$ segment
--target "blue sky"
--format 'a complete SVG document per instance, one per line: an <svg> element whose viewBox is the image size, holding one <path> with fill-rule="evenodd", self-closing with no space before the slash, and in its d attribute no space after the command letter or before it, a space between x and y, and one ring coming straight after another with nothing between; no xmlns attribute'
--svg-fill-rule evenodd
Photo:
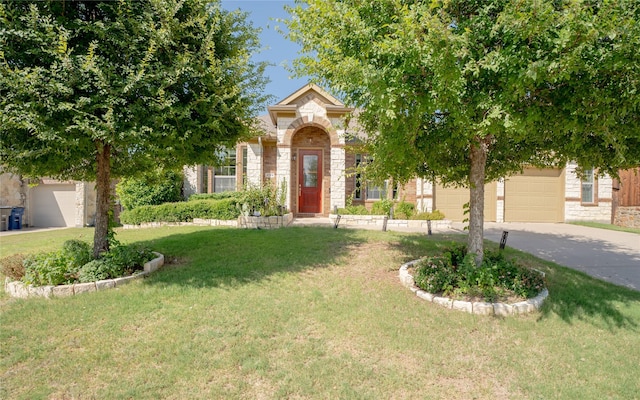
<svg viewBox="0 0 640 400"><path fill-rule="evenodd" d="M292 79L290 72L284 67L291 64L298 54L299 46L285 38L276 28L286 30L286 26L274 19L279 18L288 18L289 14L284 9L285 5L294 5L294 1L266 0L221 0L223 9L231 10L240 9L249 13L248 19L252 22L253 26L262 29L260 37L263 50L255 56L255 61L268 61L272 66L268 67L266 73L271 81L265 88L266 93L275 96L273 104L285 98L308 82L308 78Z"/></svg>

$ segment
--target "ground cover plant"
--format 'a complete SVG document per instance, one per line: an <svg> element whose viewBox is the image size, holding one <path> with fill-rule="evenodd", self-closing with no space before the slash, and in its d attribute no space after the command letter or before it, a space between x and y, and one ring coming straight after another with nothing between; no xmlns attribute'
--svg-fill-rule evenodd
<svg viewBox="0 0 640 400"><path fill-rule="evenodd" d="M0 295L0 398L23 399L92 398L188 398L192 399L295 398L315 399L338 398L378 399L391 398L503 399L512 398L635 398L640 391L640 354L634 351L640 329L640 294L507 248L504 256L545 272L550 295L540 312L508 318L486 317L448 310L419 299L399 283L398 270L401 263L439 253L453 241L464 243L465 235L430 235L308 227L295 227L271 231L196 227L166 227L155 229L119 230L117 239L126 244L144 244L165 254L168 264L148 278L111 290L67 298L19 300ZM91 239L91 229L66 229L0 238L0 257L59 248L66 239ZM498 245L487 242L489 250Z"/></svg>
<svg viewBox="0 0 640 400"><path fill-rule="evenodd" d="M102 254L100 258L94 260L90 243L77 239L72 239L64 242L59 250L54 251L33 253L28 255L20 254L14 254L0 260L0 271L7 277L13 280L18 280L33 286L56 285L91 282L130 275L134 272L143 269L144 264L154 258L152 251L145 247L138 245L124 245L117 243L107 252Z"/></svg>
<svg viewBox="0 0 640 400"><path fill-rule="evenodd" d="M514 302L534 297L540 293L544 287L544 280L540 272L519 266L517 262L507 259L502 252L486 252L481 266L476 266L472 255L467 253L466 245L454 244L443 249L441 254L427 258L419 262L415 268L414 278L416 286L430 293L442 295L459 299L483 300L489 302L503 301L508 302Z"/></svg>

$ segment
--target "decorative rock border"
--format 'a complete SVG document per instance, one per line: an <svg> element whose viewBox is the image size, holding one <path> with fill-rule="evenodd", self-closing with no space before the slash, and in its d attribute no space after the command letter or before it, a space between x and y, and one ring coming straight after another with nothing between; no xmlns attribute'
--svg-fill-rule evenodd
<svg viewBox="0 0 640 400"><path fill-rule="evenodd" d="M164 255L154 252L157 257L144 264L143 271L138 271L131 275L113 279L102 280L94 282L52 286L51 285L41 286L26 285L22 282L18 281L11 281L6 277L4 288L6 293L15 298L42 297L48 298L55 297L67 297L83 293L99 291L118 287L129 283L136 279L144 278L155 271L164 264Z"/></svg>
<svg viewBox="0 0 640 400"><path fill-rule="evenodd" d="M123 229L131 229L152 228L170 226L223 226L239 228L268 229L274 229L289 226L292 222L294 218L292 213L288 213L283 216L271 216L267 217L247 216L240 216L236 219L232 220L224 220L210 219L194 218L192 222L156 222L142 223L138 225L124 224Z"/></svg>
<svg viewBox="0 0 640 400"><path fill-rule="evenodd" d="M171 226L219 226L238 227L238 222L236 219L232 220L224 220L210 219L194 218L192 222L154 222L142 223L138 225L132 224L124 224L123 227L125 229L136 229L153 228Z"/></svg>
<svg viewBox="0 0 640 400"><path fill-rule="evenodd" d="M292 213L288 213L282 216L270 216L266 217L250 216L239 216L237 221L237 225L239 228L258 229L275 229L288 226L292 223L294 218Z"/></svg>
<svg viewBox="0 0 640 400"><path fill-rule="evenodd" d="M340 224L351 226L377 226L381 227L384 225L385 215L344 215L340 214ZM393 228L403 228L422 229L426 231L428 228L428 224L427 220L415 220L393 219L387 219L386 223L389 230L393 230ZM442 229L451 229L451 220L431 220L431 226L433 230ZM332 222L336 222L337 214L330 214L329 217Z"/></svg>
<svg viewBox="0 0 640 400"><path fill-rule="evenodd" d="M420 298L434 303L446 308L473 313L471 314L506 316L529 313L539 310L549 293L545 287L537 296L531 299L513 304L499 303L477 302L460 301L451 299L446 297L440 297L427 292L415 286L415 282L413 276L408 272L408 268L422 260L415 260L404 264L400 268L399 273L399 277L403 285L408 288ZM539 271L544 276L544 272Z"/></svg>

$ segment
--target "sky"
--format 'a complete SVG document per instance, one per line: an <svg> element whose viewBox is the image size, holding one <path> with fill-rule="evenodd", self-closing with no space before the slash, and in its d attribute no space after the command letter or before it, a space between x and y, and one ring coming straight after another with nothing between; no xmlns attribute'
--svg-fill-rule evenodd
<svg viewBox="0 0 640 400"><path fill-rule="evenodd" d="M249 13L248 19L254 27L263 29L260 36L262 51L253 57L257 61L266 61L273 65L266 69L266 74L272 81L266 85L265 92L274 96L274 100L268 105L275 104L308 83L308 78L299 78L293 79L290 72L284 67L291 64L297 56L300 48L297 44L290 41L277 31L277 27L286 31L286 25L275 20L279 18L287 19L289 15L284 9L285 5L294 6L294 1L268 0L221 0L223 9L232 10L240 9ZM267 113L265 108L262 113Z"/></svg>

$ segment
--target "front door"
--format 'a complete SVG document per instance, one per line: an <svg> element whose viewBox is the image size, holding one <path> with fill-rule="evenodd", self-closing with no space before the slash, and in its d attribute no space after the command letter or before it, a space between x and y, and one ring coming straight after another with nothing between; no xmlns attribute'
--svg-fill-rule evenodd
<svg viewBox="0 0 640 400"><path fill-rule="evenodd" d="M321 213L322 199L322 150L299 150L298 181L299 179L298 194L298 213Z"/></svg>

